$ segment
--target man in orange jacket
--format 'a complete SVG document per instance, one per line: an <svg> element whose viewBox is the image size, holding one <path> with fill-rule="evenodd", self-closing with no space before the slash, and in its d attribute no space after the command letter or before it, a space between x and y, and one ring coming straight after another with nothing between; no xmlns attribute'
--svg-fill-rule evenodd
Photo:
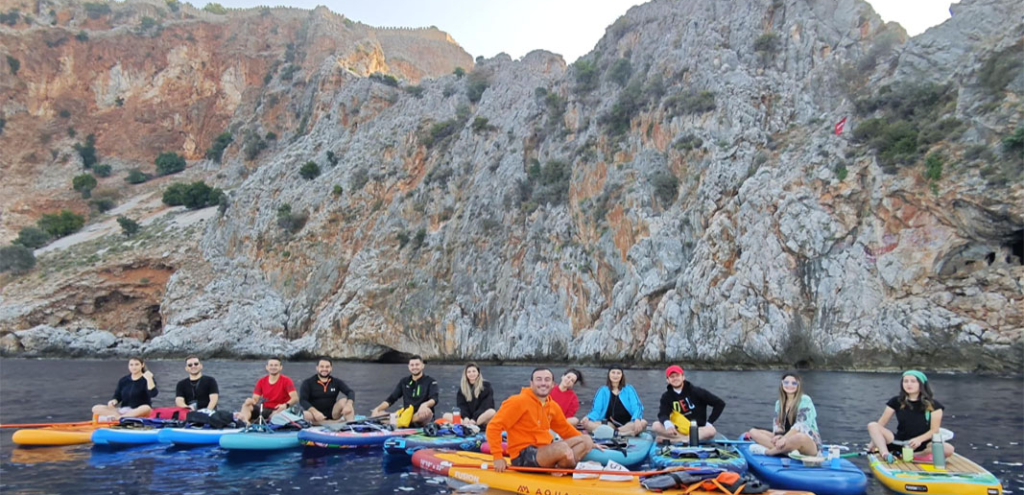
<svg viewBox="0 0 1024 495"><path fill-rule="evenodd" d="M488 424L486 434L488 442L493 446L501 445L502 431L507 432L507 451L514 467L544 467L573 468L595 445L589 435L583 435L568 423L559 405L547 398L554 384L552 370L545 368L537 368L531 374L530 387L522 388L521 393L506 400ZM499 473L506 470L507 465L500 448L493 448L494 470ZM553 442L552 429L565 440Z"/></svg>

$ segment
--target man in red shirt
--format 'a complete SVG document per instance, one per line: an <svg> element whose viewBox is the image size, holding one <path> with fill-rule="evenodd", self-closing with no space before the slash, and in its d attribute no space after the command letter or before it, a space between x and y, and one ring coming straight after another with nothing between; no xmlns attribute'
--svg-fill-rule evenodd
<svg viewBox="0 0 1024 495"><path fill-rule="evenodd" d="M262 399L262 419L269 419L272 415L285 410L299 401L299 396L292 380L281 373L283 367L281 358L269 358L266 365L267 375L259 379L254 389L252 397L246 399L239 414L239 419L249 424L254 408L259 415L261 410L257 406Z"/></svg>

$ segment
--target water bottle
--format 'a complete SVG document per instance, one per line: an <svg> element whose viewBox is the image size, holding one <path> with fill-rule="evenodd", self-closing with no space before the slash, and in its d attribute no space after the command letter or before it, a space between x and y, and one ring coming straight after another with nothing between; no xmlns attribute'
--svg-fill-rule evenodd
<svg viewBox="0 0 1024 495"><path fill-rule="evenodd" d="M690 446L697 446L699 443L699 435L697 423L696 421L691 420L689 430L689 442Z"/></svg>
<svg viewBox="0 0 1024 495"><path fill-rule="evenodd" d="M936 469L946 469L944 447L942 439L940 434L934 434L932 438L932 448L933 464Z"/></svg>
<svg viewBox="0 0 1024 495"><path fill-rule="evenodd" d="M461 424L461 416L460 409L458 408L454 408L452 412L452 420L453 424Z"/></svg>
<svg viewBox="0 0 1024 495"><path fill-rule="evenodd" d="M829 448L828 459L830 464L830 468L834 469L838 469L840 466L840 458L841 460L840 450L838 445L831 445Z"/></svg>

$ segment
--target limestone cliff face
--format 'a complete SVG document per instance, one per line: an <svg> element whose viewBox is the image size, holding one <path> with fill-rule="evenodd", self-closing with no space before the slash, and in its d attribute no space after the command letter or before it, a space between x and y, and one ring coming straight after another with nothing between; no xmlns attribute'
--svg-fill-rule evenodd
<svg viewBox="0 0 1024 495"><path fill-rule="evenodd" d="M303 107L308 122L250 165L231 148L219 173L230 190L230 205L207 216L194 245L166 254L177 261L160 294L159 330L131 337L115 327L102 352L261 354L324 353L341 357L376 358L397 351L445 358L670 361L716 365L801 365L850 368L916 366L1021 372L1024 325L1024 165L1012 137L1019 127L1024 75L1012 56L1020 51L1024 23L1010 0L966 0L955 6L953 19L909 41L901 27L883 24L866 3L857 0L694 2L654 1L632 9L609 28L592 53L570 68L556 55L537 51L516 62L503 55L482 62L463 78L452 75L421 80L419 93L362 77L374 67L338 71L336 61L310 65L303 84L280 90ZM29 275L6 286L0 308L4 353L58 352L107 335L100 320L76 313L60 323L34 317L63 306L53 294L68 286ZM379 32L378 45L402 54L400 66L421 58L408 32ZM264 104L230 119L240 134L281 116ZM143 246L83 270L92 275L126 259L160 258ZM319 177L303 179L298 168L311 159L322 168ZM307 30L323 29L330 17L313 12ZM845 130L837 136L834 124L845 118ZM431 32L430 43L449 43Z"/></svg>
<svg viewBox="0 0 1024 495"><path fill-rule="evenodd" d="M310 125L313 111L300 97L312 81L317 91L334 92L344 79L337 76L344 71L364 76L379 72L410 82L451 73L455 67L471 68L474 60L444 33L434 29L406 30L376 30L320 8L310 12L296 9L254 9L215 14L177 3L174 11L165 2L135 1L124 3L44 1L11 4L0 11L20 13L17 21L0 29L0 45L6 58L0 80L0 103L5 124L0 139L5 151L0 161L6 179L0 187L0 205L5 213L0 229L0 240L11 241L22 226L34 223L39 214L63 206L85 213L89 207L70 190L70 179L81 167L71 146L93 133L100 158L114 167L115 176L137 167L151 172L154 158L161 152L174 151L190 159L202 159L216 136L243 121L255 130L284 135ZM102 181L101 187L124 182L119 178ZM10 59L17 60L18 71L9 70Z"/></svg>

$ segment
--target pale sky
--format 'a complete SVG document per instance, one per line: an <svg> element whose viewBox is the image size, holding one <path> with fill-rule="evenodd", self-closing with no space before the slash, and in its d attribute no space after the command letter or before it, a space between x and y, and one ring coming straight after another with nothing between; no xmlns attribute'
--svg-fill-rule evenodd
<svg viewBox="0 0 1024 495"><path fill-rule="evenodd" d="M218 0L225 7L244 8L270 4L310 9L322 5L353 20L377 27L423 27L433 25L448 33L471 55L491 57L503 51L516 60L534 49L543 49L560 54L570 63L592 50L608 26L632 6L644 2L630 0L364 0ZM951 0L868 0L883 19L900 23L912 36L948 19ZM198 7L206 6L207 0L191 0Z"/></svg>

